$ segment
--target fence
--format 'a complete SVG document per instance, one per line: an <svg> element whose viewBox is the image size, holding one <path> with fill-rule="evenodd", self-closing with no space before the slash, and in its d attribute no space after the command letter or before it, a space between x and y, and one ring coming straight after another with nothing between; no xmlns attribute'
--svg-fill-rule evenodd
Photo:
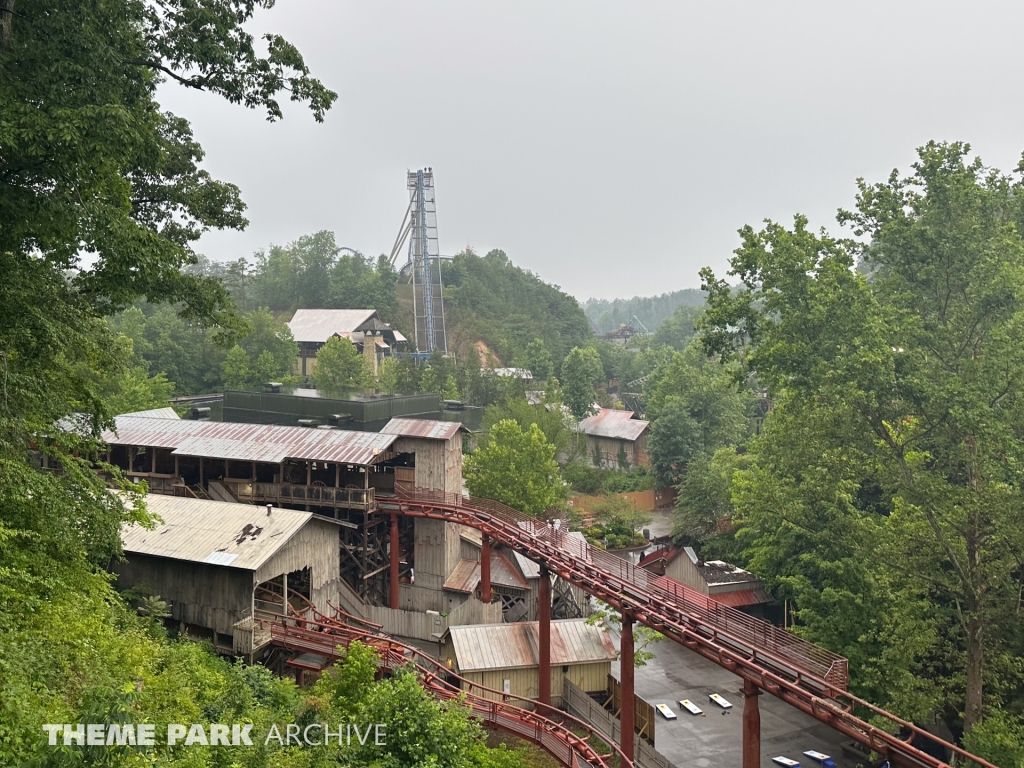
<svg viewBox="0 0 1024 768"><path fill-rule="evenodd" d="M565 679L563 697L563 701L569 714L589 724L596 730L617 743L621 743L621 731L619 719L606 710L581 689L570 681ZM642 739L636 739L634 756L636 768L674 768L671 762L646 741Z"/></svg>

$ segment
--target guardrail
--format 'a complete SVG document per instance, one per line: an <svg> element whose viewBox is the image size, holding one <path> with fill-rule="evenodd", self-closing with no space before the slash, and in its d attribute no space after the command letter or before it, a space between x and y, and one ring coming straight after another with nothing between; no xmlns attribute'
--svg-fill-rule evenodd
<svg viewBox="0 0 1024 768"><path fill-rule="evenodd" d="M342 621L323 616L314 608L308 613L311 618L291 619L281 618L271 625L272 643L290 650L315 653L330 658L338 658L337 647L357 640L379 651L381 667L389 671L410 664L417 669L421 683L439 700L456 700L470 709L474 717L497 728L539 745L561 764L570 768L629 768L634 764L625 758L615 745L586 723L561 711L534 701L492 690L462 678L419 650L397 642L386 636L363 631L349 626ZM589 741L596 738L607 745L609 754L602 755ZM534 706L533 710L512 705L510 699ZM499 700L484 697L481 693L497 695Z"/></svg>
<svg viewBox="0 0 1024 768"><path fill-rule="evenodd" d="M396 484L397 498L380 504L382 511L447 520L474 527L621 611L734 673L901 766L921 768L948 768L948 764L916 748L911 742L918 738L943 746L959 758L985 768L997 767L846 691L849 675L846 660L794 636L791 643L779 630L748 623L759 621L748 616L725 627L723 617L734 618L725 605L714 609L691 600L685 592L667 589L654 575L569 535L563 521L542 522L498 503L434 491L413 490ZM855 710L886 726L878 728L855 714Z"/></svg>
<svg viewBox="0 0 1024 768"><path fill-rule="evenodd" d="M298 485L283 483L271 483L253 482L246 480L224 479L223 482L239 501L258 503L274 502L281 503L314 504L368 510L375 505L375 489L349 488L336 488L328 486Z"/></svg>

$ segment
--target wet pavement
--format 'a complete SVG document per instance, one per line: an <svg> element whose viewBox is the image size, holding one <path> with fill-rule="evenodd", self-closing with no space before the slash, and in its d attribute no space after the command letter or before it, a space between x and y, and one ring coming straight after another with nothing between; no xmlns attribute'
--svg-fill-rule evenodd
<svg viewBox="0 0 1024 768"><path fill-rule="evenodd" d="M679 718L670 722L656 713L655 748L678 768L739 768L742 763L742 718L743 706L742 683L739 677L670 640L664 640L648 648L657 655L644 666L635 670L635 692L651 705L667 704ZM759 696L762 746L761 764L764 768L775 767L772 758L782 756L798 761L804 767L821 765L802 754L806 750L815 750L830 755L839 768L855 768L859 762L842 754L840 744L850 741L834 730L769 694ZM681 699L688 699L704 710L704 716L690 714L678 704ZM707 698L715 692L734 705L730 710L723 710ZM613 674L619 678L618 663L613 661Z"/></svg>

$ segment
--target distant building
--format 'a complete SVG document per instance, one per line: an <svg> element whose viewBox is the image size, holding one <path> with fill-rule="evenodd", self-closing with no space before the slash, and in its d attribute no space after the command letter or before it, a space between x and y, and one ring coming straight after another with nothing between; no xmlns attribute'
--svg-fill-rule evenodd
<svg viewBox="0 0 1024 768"><path fill-rule="evenodd" d="M638 418L632 411L609 409L600 409L597 413L586 418L579 422L579 430L585 434L587 439L587 455L592 465L612 469L623 469L633 466L645 466L651 463L647 451L647 441L650 430L649 422Z"/></svg>
<svg viewBox="0 0 1024 768"><path fill-rule="evenodd" d="M622 323L619 328L613 331L599 336L600 339L608 341L613 344L624 347L627 346L628 342L633 336L642 335L641 331Z"/></svg>
<svg viewBox="0 0 1024 768"><path fill-rule="evenodd" d="M502 378L512 378L517 379L526 383L531 383L533 380L533 376L530 370L522 368L512 368L506 367L504 368L496 368L490 369L491 373L496 376Z"/></svg>
<svg viewBox="0 0 1024 768"><path fill-rule="evenodd" d="M712 598L718 603L743 610L754 615L761 615L761 606L770 603L773 599L757 576L743 569L720 560L702 562L691 547L670 546L651 553L641 559L639 566L653 573L665 576Z"/></svg>
<svg viewBox="0 0 1024 768"><path fill-rule="evenodd" d="M316 353L331 338L336 336L350 340L366 358L375 375L380 359L391 354L397 346L405 344L407 340L403 335L381 320L374 309L299 309L287 324L299 348L299 355L296 361L295 374L302 376L311 375L316 363Z"/></svg>
<svg viewBox="0 0 1024 768"><path fill-rule="evenodd" d="M450 626L441 639L441 661L453 671L472 682L497 691L531 699L539 698L539 622L521 622L483 625ZM569 680L587 693L606 692L612 661L618 657L610 636L599 627L589 625L585 619L551 621L551 705L561 706L565 680ZM497 695L483 694L496 699Z"/></svg>

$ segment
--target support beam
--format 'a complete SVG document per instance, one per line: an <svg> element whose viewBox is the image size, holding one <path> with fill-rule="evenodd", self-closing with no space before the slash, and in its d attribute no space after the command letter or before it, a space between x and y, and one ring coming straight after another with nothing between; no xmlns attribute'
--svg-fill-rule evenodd
<svg viewBox="0 0 1024 768"><path fill-rule="evenodd" d="M760 691L756 684L745 679L743 687L744 701L744 706L742 718L742 768L760 768L760 720L758 698Z"/></svg>
<svg viewBox="0 0 1024 768"><path fill-rule="evenodd" d="M282 612L285 617L288 613L288 575L283 573L282 578L283 595L284 599L283 604L283 608Z"/></svg>
<svg viewBox="0 0 1024 768"><path fill-rule="evenodd" d="M481 601L486 604L490 603L492 598L491 589L490 562L490 543L488 535L484 533L481 538L481 579L480 583L481 595Z"/></svg>
<svg viewBox="0 0 1024 768"><path fill-rule="evenodd" d="M550 574L547 568L541 565L538 590L539 610L539 701L543 704L551 706L551 665L550 661L551 649L550 635L551 609L551 587Z"/></svg>
<svg viewBox="0 0 1024 768"><path fill-rule="evenodd" d="M393 512L390 516L390 536L389 540L390 556L390 583L389 608L398 610L399 606L399 530L398 515Z"/></svg>
<svg viewBox="0 0 1024 768"><path fill-rule="evenodd" d="M179 461L180 457L176 454L174 456L174 471L175 479L180 479L181 475L180 472Z"/></svg>
<svg viewBox="0 0 1024 768"><path fill-rule="evenodd" d="M634 756L635 708L634 681L634 649L633 618L623 613L621 631L620 674L620 747L624 755L632 760Z"/></svg>

